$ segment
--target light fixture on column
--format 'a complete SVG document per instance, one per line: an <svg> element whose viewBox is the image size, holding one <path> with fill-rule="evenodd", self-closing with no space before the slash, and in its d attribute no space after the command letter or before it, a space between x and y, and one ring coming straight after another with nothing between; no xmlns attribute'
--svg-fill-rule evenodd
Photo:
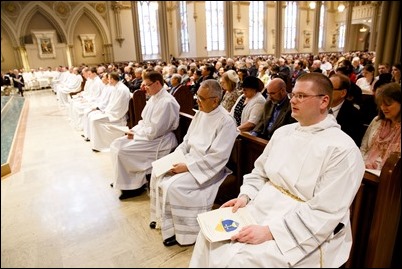
<svg viewBox="0 0 402 269"><path fill-rule="evenodd" d="M316 2L314 1L310 1L309 4L309 8L313 10L314 9L316 8Z"/></svg>
<svg viewBox="0 0 402 269"><path fill-rule="evenodd" d="M337 11L341 13L345 10L345 6L341 1L337 8L339 10Z"/></svg>
<svg viewBox="0 0 402 269"><path fill-rule="evenodd" d="M367 27L366 29L363 25L363 27L359 29L360 30L358 31L363 33L367 31Z"/></svg>

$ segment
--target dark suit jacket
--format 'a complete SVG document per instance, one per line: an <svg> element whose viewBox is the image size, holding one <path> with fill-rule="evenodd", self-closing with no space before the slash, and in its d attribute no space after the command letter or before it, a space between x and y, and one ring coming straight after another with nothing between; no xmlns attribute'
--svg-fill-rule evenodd
<svg viewBox="0 0 402 269"><path fill-rule="evenodd" d="M275 130L284 125L295 122L297 121L291 117L291 109L290 100L286 97L284 101L280 110L279 114L270 131L267 130L268 122L272 117L274 112L275 106L271 100L266 101L262 117L260 121L252 131L257 132L257 136L268 140L270 139Z"/></svg>
<svg viewBox="0 0 402 269"><path fill-rule="evenodd" d="M336 119L338 123L341 126L341 130L350 136L355 142L358 147L360 147L361 141L364 134L363 129L362 119L359 110L355 107L351 101L345 100L341 107L339 111Z"/></svg>

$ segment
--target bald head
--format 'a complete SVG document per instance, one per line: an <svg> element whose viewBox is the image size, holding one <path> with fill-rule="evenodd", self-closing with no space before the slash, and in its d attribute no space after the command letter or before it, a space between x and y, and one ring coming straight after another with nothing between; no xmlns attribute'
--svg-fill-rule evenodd
<svg viewBox="0 0 402 269"><path fill-rule="evenodd" d="M284 81L280 78L274 78L274 79L270 81L267 87L267 92L269 96L269 99L274 103L278 103L282 101L287 95L286 89L286 85Z"/></svg>

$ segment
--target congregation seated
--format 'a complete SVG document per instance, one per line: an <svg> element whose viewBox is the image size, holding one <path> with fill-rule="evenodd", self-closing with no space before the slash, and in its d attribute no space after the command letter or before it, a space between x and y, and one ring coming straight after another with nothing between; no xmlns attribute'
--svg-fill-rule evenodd
<svg viewBox="0 0 402 269"><path fill-rule="evenodd" d="M261 119L263 111L263 107L266 101L261 92L264 86L261 80L255 77L247 76L242 83L243 93L237 100L233 106L230 113L235 119L239 131L251 131Z"/></svg>
<svg viewBox="0 0 402 269"><path fill-rule="evenodd" d="M347 99L348 93L350 90L350 82L349 78L345 75L341 74L333 74L330 78L334 88L333 93L333 98L331 106L331 110L332 114L340 125L342 130L352 138L355 142L358 147L360 147L361 142L364 132L363 125L360 112L353 104L352 102Z"/></svg>
<svg viewBox="0 0 402 269"><path fill-rule="evenodd" d="M290 101L287 95L286 84L281 78L275 78L269 82L267 89L268 98L264 105L262 116L260 121L250 133L254 136L257 136L269 140L276 129L284 125L295 122L295 119L291 117L291 110Z"/></svg>
<svg viewBox="0 0 402 269"><path fill-rule="evenodd" d="M372 120L365 133L360 148L365 162L366 168L380 170L392 152L401 152L401 85L397 83L388 83L377 89L376 96L376 102L379 109L378 115Z"/></svg>

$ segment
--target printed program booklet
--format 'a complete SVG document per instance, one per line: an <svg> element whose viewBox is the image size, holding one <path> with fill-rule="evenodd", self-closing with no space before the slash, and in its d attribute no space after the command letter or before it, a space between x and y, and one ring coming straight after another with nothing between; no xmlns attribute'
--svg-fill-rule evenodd
<svg viewBox="0 0 402 269"><path fill-rule="evenodd" d="M185 163L186 161L185 157L182 151L178 150L171 153L153 162L152 161L153 173L158 177L167 172L172 168L174 164L181 163Z"/></svg>
<svg viewBox="0 0 402 269"><path fill-rule="evenodd" d="M197 220L204 235L210 242L215 242L219 241L228 240L235 234L236 234L244 227L252 224L256 224L256 222L246 208L239 208L236 213L232 213L232 207L226 207L198 214Z"/></svg>

